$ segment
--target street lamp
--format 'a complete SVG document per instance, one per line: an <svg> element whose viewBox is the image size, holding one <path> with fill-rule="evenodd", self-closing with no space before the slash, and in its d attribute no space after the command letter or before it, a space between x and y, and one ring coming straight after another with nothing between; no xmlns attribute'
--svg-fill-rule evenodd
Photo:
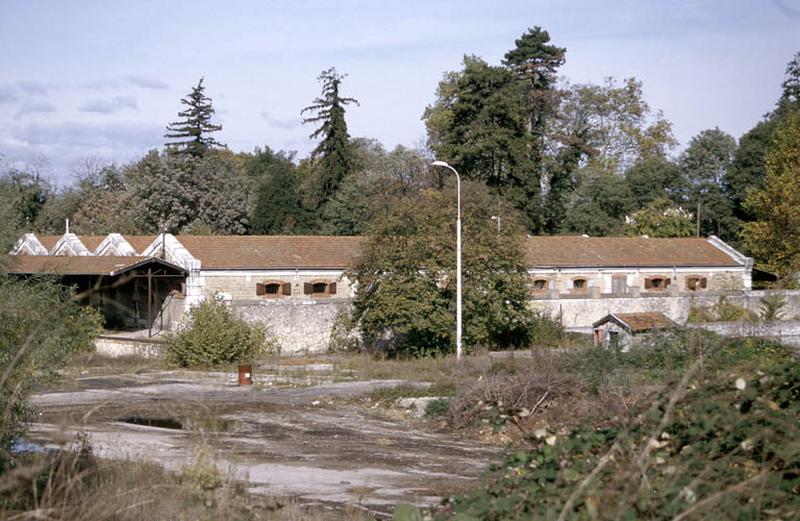
<svg viewBox="0 0 800 521"><path fill-rule="evenodd" d="M461 215L460 192L460 177L457 171L446 162L437 160L432 163L432 166L443 167L449 169L456 175L457 183L457 209L456 232L456 290L457 294L456 311L456 357L458 363L462 358L462 286L461 277L462 273L461 264Z"/></svg>

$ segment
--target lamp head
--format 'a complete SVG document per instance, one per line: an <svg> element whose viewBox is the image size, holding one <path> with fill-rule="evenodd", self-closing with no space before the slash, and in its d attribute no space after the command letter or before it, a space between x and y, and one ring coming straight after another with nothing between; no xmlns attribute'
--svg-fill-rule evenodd
<svg viewBox="0 0 800 521"><path fill-rule="evenodd" d="M446 162L438 160L437 160L432 163L432 166L437 166L442 167L451 168L449 164Z"/></svg>

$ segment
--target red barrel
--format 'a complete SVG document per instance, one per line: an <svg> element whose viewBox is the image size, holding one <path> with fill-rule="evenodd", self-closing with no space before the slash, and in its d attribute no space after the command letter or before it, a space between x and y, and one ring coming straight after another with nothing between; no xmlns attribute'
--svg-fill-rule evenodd
<svg viewBox="0 0 800 521"><path fill-rule="evenodd" d="M245 365L238 365L238 381L239 385L252 385L252 366L249 364Z"/></svg>

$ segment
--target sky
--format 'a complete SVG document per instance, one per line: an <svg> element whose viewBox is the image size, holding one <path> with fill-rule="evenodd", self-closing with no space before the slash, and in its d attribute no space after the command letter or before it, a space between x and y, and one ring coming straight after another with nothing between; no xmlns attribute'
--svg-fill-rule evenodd
<svg viewBox="0 0 800 521"><path fill-rule="evenodd" d="M236 152L267 146L305 156L316 145L308 136L315 128L302 124L301 110L320 93L319 72L333 66L347 76L342 85L343 94L359 99L360 107L348 106L347 119L351 136L377 138L386 148L419 146L426 139L422 113L434 100L437 85L446 71L459 70L465 54L477 55L496 65L527 29L538 25L549 32L553 43L567 48L566 61L559 74L572 83L600 83L607 77L636 77L644 83L645 99L653 109L665 112L682 147L701 130L718 127L738 138L755 124L777 101L787 62L800 50L800 0L594 1L546 0L418 0L172 1L72 1L0 0L0 169L17 166L35 169L56 184L70 183L89 157L95 161L126 163L163 144L166 124L176 119L181 100L202 77L223 129L216 138Z"/></svg>

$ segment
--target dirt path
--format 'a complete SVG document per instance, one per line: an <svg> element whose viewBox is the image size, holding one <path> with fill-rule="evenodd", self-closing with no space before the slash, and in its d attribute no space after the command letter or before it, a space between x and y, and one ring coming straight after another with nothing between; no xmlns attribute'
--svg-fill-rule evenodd
<svg viewBox="0 0 800 521"><path fill-rule="evenodd" d="M394 386L404 382L396 380L309 383L308 379L299 379L304 387L258 386L243 388L233 384L233 375L221 373L177 373L164 371L138 375L128 374L81 378L74 382L75 390L37 394L33 401L42 411L40 422L31 426L32 440L50 443L69 437L79 428L88 434L96 454L101 457L155 460L173 471L193 461L199 445L212 447L217 466L239 479L250 481L254 492L296 495L305 501L359 505L376 512L388 512L397 502L426 506L474 484L498 450L471 442L461 441L410 419L389 420L378 411L353 406L351 399L380 387Z"/></svg>

